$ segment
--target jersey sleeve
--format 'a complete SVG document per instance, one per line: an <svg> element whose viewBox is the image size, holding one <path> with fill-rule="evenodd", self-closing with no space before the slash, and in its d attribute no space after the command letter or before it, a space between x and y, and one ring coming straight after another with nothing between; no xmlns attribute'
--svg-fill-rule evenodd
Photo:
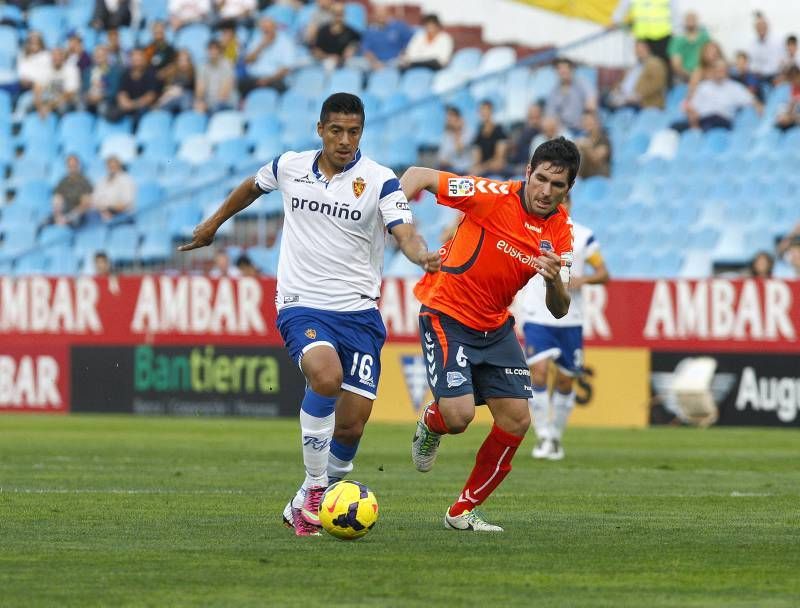
<svg viewBox="0 0 800 608"><path fill-rule="evenodd" d="M262 166L258 171L255 178L255 183L262 192L267 193L279 189L279 179L278 181L280 155L273 159L270 163Z"/></svg>
<svg viewBox="0 0 800 608"><path fill-rule="evenodd" d="M480 216L489 215L498 199L509 194L511 190L511 184L474 176L460 176L445 172L440 172L437 194L437 202L442 205L458 209L468 215L472 214Z"/></svg>
<svg viewBox="0 0 800 608"><path fill-rule="evenodd" d="M385 177L379 193L379 199L378 203L384 224L389 231L398 224L409 224L413 223L413 218L409 204L403 192L399 181L393 173L388 173Z"/></svg>
<svg viewBox="0 0 800 608"><path fill-rule="evenodd" d="M574 233L572 220L568 218L560 227L555 237L554 242L555 253L561 257L561 280L565 283L569 283L571 268L574 257Z"/></svg>

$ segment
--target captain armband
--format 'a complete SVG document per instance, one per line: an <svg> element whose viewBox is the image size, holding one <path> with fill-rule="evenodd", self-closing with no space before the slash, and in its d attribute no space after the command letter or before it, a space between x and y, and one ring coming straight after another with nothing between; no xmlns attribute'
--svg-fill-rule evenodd
<svg viewBox="0 0 800 608"><path fill-rule="evenodd" d="M560 257L561 259L561 264L560 275L561 279L564 284L568 284L570 280L570 276L571 268L573 262L574 256L572 251L563 253Z"/></svg>

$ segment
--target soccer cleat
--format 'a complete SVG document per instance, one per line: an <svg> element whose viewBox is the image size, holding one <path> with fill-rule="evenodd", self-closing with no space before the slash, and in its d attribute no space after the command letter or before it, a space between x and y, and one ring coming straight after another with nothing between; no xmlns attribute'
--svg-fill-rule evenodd
<svg viewBox="0 0 800 608"><path fill-rule="evenodd" d="M312 486L307 488L303 505L300 511L301 516L304 521L309 524L316 527L320 526L319 512L320 506L324 493L327 488L324 486Z"/></svg>
<svg viewBox="0 0 800 608"><path fill-rule="evenodd" d="M421 472L427 472L431 470L435 461L441 437L439 434L432 432L422 420L417 420L417 428L412 443L412 460L417 470Z"/></svg>
<svg viewBox="0 0 800 608"><path fill-rule="evenodd" d="M546 438L539 438L537 442L532 451L532 457L536 459L544 459L548 458L552 448L552 443L550 439Z"/></svg>
<svg viewBox="0 0 800 608"><path fill-rule="evenodd" d="M448 509L445 516L444 521L445 528L454 530L467 531L492 532L503 532L503 528L499 526L488 523L476 510L468 511L465 510L460 516L450 516Z"/></svg>
<svg viewBox="0 0 800 608"><path fill-rule="evenodd" d="M282 516L284 526L293 530L294 526L294 510L292 506L292 501L290 500L284 509Z"/></svg>
<svg viewBox="0 0 800 608"><path fill-rule="evenodd" d="M549 452L546 457L550 460L556 461L564 459L565 453L563 447L559 439L553 439L551 444L551 448Z"/></svg>
<svg viewBox="0 0 800 608"><path fill-rule="evenodd" d="M321 536L321 530L320 526L314 525L307 522L302 515L302 509L293 507L291 510L292 512L293 525L296 536Z"/></svg>

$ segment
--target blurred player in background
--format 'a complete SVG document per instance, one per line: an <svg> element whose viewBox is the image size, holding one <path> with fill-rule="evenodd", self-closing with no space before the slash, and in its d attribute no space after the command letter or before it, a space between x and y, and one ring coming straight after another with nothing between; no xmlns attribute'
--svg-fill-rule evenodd
<svg viewBox="0 0 800 608"><path fill-rule="evenodd" d="M532 452L533 457L539 459L561 460L565 457L561 441L569 416L575 404L574 379L582 373L583 357L583 340L582 336L583 308L581 289L585 284L606 284L609 279L609 274L601 254L598 242L590 229L573 221L574 239L574 248L569 287L571 299L569 311L565 317L555 318L542 302L546 287L542 277L536 276L531 279L523 293L523 329L525 338L527 363L530 367L533 393L529 401L537 442ZM548 394L548 374L550 361L554 362L556 369L555 381L552 399ZM564 203L567 212L571 211L571 201L568 196ZM587 264L594 272L585 274Z"/></svg>
<svg viewBox="0 0 800 608"><path fill-rule="evenodd" d="M511 461L530 424L528 400L531 395L530 373L513 327L515 323L508 310L517 292L538 272L546 287L542 297L554 317L566 316L570 300L566 287L569 277L568 261L572 253L572 226L566 210L561 204L576 179L580 156L575 144L563 138L546 141L535 150L526 171L526 181L498 182L479 177L465 177L412 166L401 178L404 194L412 199L424 188L436 194L438 203L461 210L464 216L452 239L443 245L441 273L425 275L414 290L422 305L419 318L421 338L430 386L435 400L423 410L412 444L412 458L417 469L423 473L432 469L442 435L462 433L475 416L475 405L487 404L495 422L478 452L475 465L458 499L449 508L443 521L447 529L500 532L503 528L489 523L474 509L485 501L511 470Z"/></svg>
<svg viewBox="0 0 800 608"><path fill-rule="evenodd" d="M350 472L359 441L376 395L380 372L380 353L387 333L376 304L380 293L385 231L390 231L404 255L430 273L439 270L440 254L430 252L414 227L409 206L394 172L361 155L359 145L365 118L362 100L351 94L335 93L323 103L316 131L322 139L322 150L283 153L239 185L214 214L195 229L193 241L180 249L184 251L211 244L220 225L264 194L279 189L283 195L285 218L278 269L276 301L278 329L292 358L298 362L308 384L300 409L301 437L306 479L283 513L284 521L299 537L319 534L318 506L329 482Z"/></svg>

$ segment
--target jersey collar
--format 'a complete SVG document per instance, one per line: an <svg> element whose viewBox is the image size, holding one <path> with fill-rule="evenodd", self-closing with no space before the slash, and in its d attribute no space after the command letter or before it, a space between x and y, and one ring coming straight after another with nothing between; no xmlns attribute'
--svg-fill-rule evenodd
<svg viewBox="0 0 800 608"><path fill-rule="evenodd" d="M319 159L323 150L318 150L315 156L312 165L312 171L317 179L326 182L328 181L319 169ZM341 172L337 175L340 175L348 171L356 165L361 158L360 147L356 152L353 160L345 166Z"/></svg>

